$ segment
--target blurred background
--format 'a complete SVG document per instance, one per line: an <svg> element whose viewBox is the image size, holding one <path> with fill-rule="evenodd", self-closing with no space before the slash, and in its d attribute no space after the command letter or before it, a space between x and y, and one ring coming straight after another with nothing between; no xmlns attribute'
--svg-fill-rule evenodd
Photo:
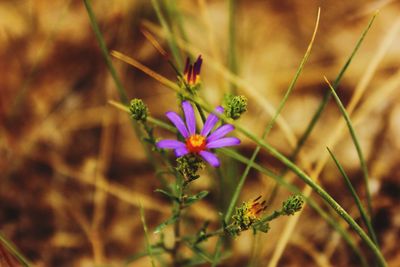
<svg viewBox="0 0 400 267"><path fill-rule="evenodd" d="M105 64L91 27L83 0L1 0L0 8L0 232L19 248L24 255L38 266L119 266L151 266L147 258L130 261L131 256L145 249L143 226L140 220L139 201L143 204L150 231L170 215L169 202L153 191L160 185L132 128L129 116L109 104L108 100L119 100L116 88ZM204 61L201 75L203 86L201 94L210 104L219 105L232 82L236 82L238 92L249 98L249 109L240 122L257 135L261 134L291 81L311 39L319 6L321 10L320 24L311 55L282 114L282 119L273 129L266 140L287 156L291 153L295 140L300 137L318 106L327 87L323 75L333 82L376 10L380 10L372 27L339 86L338 93L345 105L353 104L352 118L364 152L370 173L374 215L373 221L383 253L390 266L400 266L400 252L398 241L400 234L400 124L400 2L388 0L372 1L260 1L236 1L234 34L229 34L229 1L217 0L162 1L163 13L174 13L173 31L181 31L178 26L183 24L184 39L178 36L182 58L202 54ZM151 2L146 0L93 1L93 8L109 49L120 51L138 60L171 80L177 80L174 71L140 31L146 28L168 52L168 46ZM357 260L337 233L311 209L306 206L278 262L278 266L357 266ZM335 102L331 100L302 151L300 163L313 169L326 154L327 144L333 150L351 178L361 197L365 200L365 189L356 151L346 127L338 127L341 117ZM113 61L129 97L138 97L148 104L152 116L165 120L164 113L169 110L178 110L176 95L141 72L117 60ZM253 237L251 233L244 233L232 243L232 255L222 266L245 266L251 257L257 259L258 266L267 266L286 226L287 217L273 222L269 234ZM351 214L358 219L358 212L342 178L331 160L326 160L318 181ZM211 220L218 225L217 195L229 194L215 189L215 182L206 174L193 184L194 190L211 190L211 195L187 213L189 217L198 221ZM256 172L251 171L240 200L247 200L259 195L269 196L274 185L273 181ZM283 167L263 151L257 161L277 171ZM255 145L245 138L238 151L250 157ZM236 64L230 77L228 52L235 50ZM277 207L288 194L287 189L281 189L272 207ZM304 184L297 178L288 176L301 189ZM151 234L151 240L157 240L157 236Z"/></svg>

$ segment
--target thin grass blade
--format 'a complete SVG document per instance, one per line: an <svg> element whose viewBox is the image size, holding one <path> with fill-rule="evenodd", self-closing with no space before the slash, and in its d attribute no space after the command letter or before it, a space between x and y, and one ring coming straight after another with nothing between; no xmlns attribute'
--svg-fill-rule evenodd
<svg viewBox="0 0 400 267"><path fill-rule="evenodd" d="M155 267L155 263L153 254L152 247L149 240L148 229L145 218L144 209L141 203L140 206L140 216L141 220L145 235L146 247L147 254L150 258L151 263L152 267Z"/></svg>
<svg viewBox="0 0 400 267"><path fill-rule="evenodd" d="M324 77L339 108L346 122L358 155L363 174L367 197L367 203L370 215L372 214L371 193L370 195L369 180L368 169L365 160L361 147L350 118L347 112L340 99L336 93L335 90L329 82L326 77ZM377 246L378 244L377 239L369 218L366 214L362 214L363 219L367 226L371 237L374 241Z"/></svg>

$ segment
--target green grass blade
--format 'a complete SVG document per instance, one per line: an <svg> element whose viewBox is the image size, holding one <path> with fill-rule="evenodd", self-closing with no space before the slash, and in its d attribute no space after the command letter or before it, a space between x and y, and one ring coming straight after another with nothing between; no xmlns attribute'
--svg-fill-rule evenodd
<svg viewBox="0 0 400 267"><path fill-rule="evenodd" d="M166 5L166 10L167 8L168 15L171 20L171 21L175 23L179 32L180 36L185 43L189 42L188 41L187 35L185 30L183 21L182 14L179 9L177 5L177 0L172 0L174 1L170 1L168 5Z"/></svg>
<svg viewBox="0 0 400 267"><path fill-rule="evenodd" d="M363 153L356 134L350 118L347 112L340 99L336 93L335 90L329 82L325 76L325 79L328 84L332 94L346 122L358 155L363 174L367 197L367 203L370 216L372 215L372 210L371 197L369 185L369 177L368 170ZM373 229L370 223L370 219L365 218L368 229L373 240L378 245L377 239Z"/></svg>
<svg viewBox="0 0 400 267"><path fill-rule="evenodd" d="M124 263L125 266L131 266L131 263L143 257L149 256L149 255L148 251L144 251L136 253L134 255L128 256L130 257L126 259ZM154 247L156 248L152 248L152 256L161 255L167 252L162 248Z"/></svg>
<svg viewBox="0 0 400 267"><path fill-rule="evenodd" d="M155 263L153 254L152 247L149 240L148 230L145 218L144 209L141 203L140 206L140 216L141 220L145 235L146 247L147 254L150 258L151 263L152 267L155 267Z"/></svg>
<svg viewBox="0 0 400 267"><path fill-rule="evenodd" d="M159 0L151 0L154 9L156 13L158 19L160 23L166 34L167 38L166 37L169 46L171 50L173 56L175 60L175 63L179 71L182 71L182 66L183 62L175 37L170 28L163 14L162 13L160 5L158 1Z"/></svg>
<svg viewBox="0 0 400 267"><path fill-rule="evenodd" d="M238 74L236 43L236 34L237 30L236 25L237 0L228 0L228 8L229 12L228 17L229 15L228 22L228 68L230 72L236 75ZM230 83L230 89L232 94L236 94L237 88L235 84L234 83Z"/></svg>
<svg viewBox="0 0 400 267"><path fill-rule="evenodd" d="M284 107L290 95L293 90L298 79L304 67L304 66L308 59L311 52L312 46L314 42L318 27L320 15L320 8L318 11L316 23L314 31L312 37L305 54L288 88L285 93L285 94L278 107L274 116L270 122L269 122L264 131L261 138L264 140L272 128L276 121L276 120ZM231 216L245 182L247 176L250 170L251 166L247 164L246 168L241 177L236 190L231 200L229 208L225 215L225 222L228 222ZM261 147L257 146L251 157L251 162L255 162L254 161Z"/></svg>
<svg viewBox="0 0 400 267"><path fill-rule="evenodd" d="M346 221L349 225L361 238L376 256L379 266L387 266L387 265L383 256L378 248L370 238L348 213L320 186L315 182L293 162L273 147L259 138L235 121L232 120L221 114L214 112L214 108L198 97L189 94L181 90L179 86L153 71L135 60L113 50L113 55L131 65L141 69L143 71L173 91L181 93L184 97L199 105L206 111L214 114L221 119L228 122L236 127L237 130L250 139L278 160L299 177L302 181L308 185L328 204L333 208L336 213Z"/></svg>
<svg viewBox="0 0 400 267"><path fill-rule="evenodd" d="M17 248L0 233L0 243L3 244L6 249L13 255L14 255L19 262L20 263L25 267L30 267L31 265L31 263L19 252Z"/></svg>
<svg viewBox="0 0 400 267"><path fill-rule="evenodd" d="M330 90L327 90L324 95L318 107L306 128L306 129L299 139L296 147L289 158L293 161L296 159L301 149L310 135L316 124L317 123L331 96ZM356 44L350 55L341 69L334 82L334 89L338 86L342 78L359 49L371 27L378 13L375 13L370 20L367 26L364 30ZM270 197L269 201L272 202L278 192L279 188L275 186Z"/></svg>
<svg viewBox="0 0 400 267"><path fill-rule="evenodd" d="M301 191L297 186L290 184L282 178L282 176L278 175L264 167L245 157L239 153L232 149L224 148L220 148L218 151L242 163L250 166L256 170L262 173L271 178L276 182L281 185L287 188L290 192L303 195ZM322 218L326 220L329 224L341 234L345 241L349 243L350 246L360 258L361 262L365 261L360 251L356 245L355 245L350 236L342 226L338 223L333 220L329 214L324 211L318 204L310 198L303 196L306 202L319 213ZM155 125L165 129L173 133L177 133L177 129L159 120L149 116L148 119L150 121ZM125 112L129 112L129 109L123 105L110 101L114 106ZM223 241L220 238L217 243L217 245ZM218 251L219 255L221 251Z"/></svg>
<svg viewBox="0 0 400 267"><path fill-rule="evenodd" d="M332 152L328 147L327 149L329 153L343 177L345 181L346 185L351 193L358 208L361 216L366 226L371 237L375 240L376 240L376 236L374 231L370 220L367 214L357 193L350 180L340 163Z"/></svg>
<svg viewBox="0 0 400 267"><path fill-rule="evenodd" d="M313 43L315 39L316 34L318 27L320 15L320 10L319 8L317 17L316 24L312 37L305 54L297 70L295 75L290 84L284 96L279 105L273 118L268 124L265 129L262 135L262 139L266 138L273 126L277 118L281 112L287 101L303 69L303 68L309 57ZM224 220L227 224L231 218L233 212L249 172L251 168L251 164L247 164L245 169L237 185L233 195L230 202L227 212L225 213ZM261 148L260 146L257 146L252 155L249 163L253 163L255 160ZM217 242L216 250L220 249L222 242ZM220 254L216 251L214 255L216 257ZM215 257L215 263L217 260Z"/></svg>
<svg viewBox="0 0 400 267"><path fill-rule="evenodd" d="M125 88L123 86L112 63L107 46L106 45L102 34L100 30L93 10L92 5L90 0L84 0L84 2L89 18L93 30L97 41L99 45L103 58L116 86L120 99L123 104L128 105L129 103ZM150 149L144 142L140 142L142 146L145 153L146 157L153 166L157 173L161 173L160 171L161 167L154 157ZM131 120L134 131L137 138L141 139L143 135L141 130L137 122L133 120ZM161 174L161 176L157 176L162 184L164 179ZM127 109L127 110L129 114L129 109Z"/></svg>
<svg viewBox="0 0 400 267"><path fill-rule="evenodd" d="M101 50L104 60L117 88L120 98L123 103L128 104L128 98L125 91L123 86L118 76L110 58L108 49L106 45L103 37L99 28L90 0L84 0L84 2L90 21L91 25Z"/></svg>
<svg viewBox="0 0 400 267"><path fill-rule="evenodd" d="M330 90L327 90L323 97L323 98L319 106L313 116L304 133L299 139L298 145L293 153L292 159L294 159L298 154L300 150L311 133L320 117L328 102L331 96ZM343 76L347 70L354 57L358 51L365 38L371 27L378 13L375 13L370 20L367 26L360 37L357 43L349 57L340 71L333 84L333 87L336 88L339 84Z"/></svg>

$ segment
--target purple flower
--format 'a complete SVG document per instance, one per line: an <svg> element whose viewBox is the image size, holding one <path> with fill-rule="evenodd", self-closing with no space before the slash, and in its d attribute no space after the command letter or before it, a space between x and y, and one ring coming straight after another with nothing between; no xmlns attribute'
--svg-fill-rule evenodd
<svg viewBox="0 0 400 267"><path fill-rule="evenodd" d="M156 143L158 148L167 149L174 149L177 157L180 157L190 153L199 155L213 167L219 167L220 162L217 156L213 153L209 151L211 149L237 145L240 144L240 140L235 137L225 137L230 131L234 130L234 126L230 124L224 124L211 133L212 130L218 121L218 117L214 114L209 114L200 133L196 133L196 123L195 114L192 105L187 101L182 101L182 107L185 118L185 123L177 113L173 112L167 112L166 115L171 122L175 125L179 132L185 139L185 143L175 140L162 140ZM216 113L223 113L223 108L220 106L216 108Z"/></svg>
<svg viewBox="0 0 400 267"><path fill-rule="evenodd" d="M200 73L202 62L203 61L201 55L199 55L197 59L194 63L195 64L191 64L190 61L189 56L186 60L185 68L184 71L184 75L183 75L185 82L189 85L193 86L198 84L200 80Z"/></svg>

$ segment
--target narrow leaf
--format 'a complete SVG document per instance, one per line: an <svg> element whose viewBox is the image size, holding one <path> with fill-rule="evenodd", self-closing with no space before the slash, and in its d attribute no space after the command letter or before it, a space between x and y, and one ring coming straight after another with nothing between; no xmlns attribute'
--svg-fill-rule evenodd
<svg viewBox="0 0 400 267"><path fill-rule="evenodd" d="M155 233L159 233L167 226L172 224L176 222L176 220L180 217L176 215L173 215L171 218L157 226L154 232Z"/></svg>
<svg viewBox="0 0 400 267"><path fill-rule="evenodd" d="M179 198L174 195L173 194L162 189L157 189L153 191L156 192L157 192L162 194L166 196L170 199L179 203Z"/></svg>
<svg viewBox="0 0 400 267"><path fill-rule="evenodd" d="M155 267L155 263L154 261L152 247L149 240L148 230L147 225L145 219L144 209L141 203L140 204L140 214L141 220L143 227L145 235L146 245L146 250L148 255L149 255L152 267Z"/></svg>
<svg viewBox="0 0 400 267"><path fill-rule="evenodd" d="M366 189L367 197L367 203L370 217L372 215L372 211L371 196L369 186L369 178L368 171L362 150L357 137L353 126L350 118L347 112L340 99L336 93L335 90L329 82L326 77L324 77L339 108L345 120L352 138L354 144L356 148L362 170L364 175L363 174ZM364 221L368 227L368 231L372 239L377 246L378 244L377 239L374 231L370 222L369 217L365 214L366 218L364 218Z"/></svg>
<svg viewBox="0 0 400 267"><path fill-rule="evenodd" d="M208 195L210 193L207 191L201 191L201 192L195 195L187 197L185 201L186 206L189 206L202 199Z"/></svg>

